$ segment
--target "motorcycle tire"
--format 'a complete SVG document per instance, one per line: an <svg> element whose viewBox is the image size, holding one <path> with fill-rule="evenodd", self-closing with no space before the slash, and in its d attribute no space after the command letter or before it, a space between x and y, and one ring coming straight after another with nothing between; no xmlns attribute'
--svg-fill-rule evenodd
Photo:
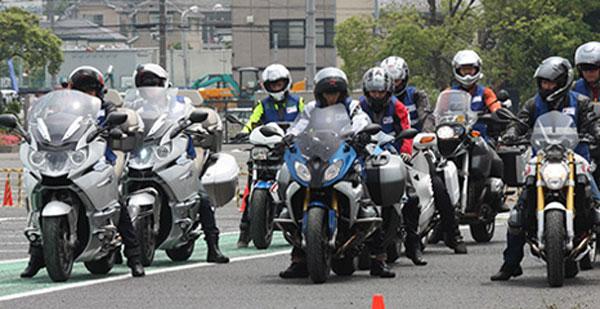
<svg viewBox="0 0 600 309"><path fill-rule="evenodd" d="M50 278L55 282L63 282L68 280L72 271L74 260L74 249L69 243L69 223L66 216L58 217L43 217L41 226L42 228L42 236L44 240L43 251L47 271Z"/></svg>
<svg viewBox="0 0 600 309"><path fill-rule="evenodd" d="M324 283L328 278L330 270L331 257L328 242L326 218L326 209L318 207L313 207L308 210L308 214L306 238L306 257L309 276L314 283Z"/></svg>
<svg viewBox="0 0 600 309"><path fill-rule="evenodd" d="M545 213L544 230L545 249L547 269L547 280L550 286L555 287L559 287L564 284L565 274L565 247L564 245L566 237L564 212L557 210L551 210Z"/></svg>
<svg viewBox="0 0 600 309"><path fill-rule="evenodd" d="M152 263L155 255L156 239L153 228L153 216L145 216L133 224L140 243L140 248L141 252L140 256L142 265L145 267L150 266Z"/></svg>
<svg viewBox="0 0 600 309"><path fill-rule="evenodd" d="M266 249L271 245L274 228L274 215L273 204L269 196L269 192L266 190L254 190L251 199L250 216L251 220L250 229L250 233L252 241L257 249Z"/></svg>
<svg viewBox="0 0 600 309"><path fill-rule="evenodd" d="M108 274L113 267L115 263L115 253L116 252L112 251L104 257L100 259L92 261L84 262L85 268L91 273L97 275L103 275Z"/></svg>
<svg viewBox="0 0 600 309"><path fill-rule="evenodd" d="M188 260L191 256L193 252L195 243L195 240L189 240L187 243L180 247L172 249L167 249L166 252L167 256L173 261L179 262Z"/></svg>
<svg viewBox="0 0 600 309"><path fill-rule="evenodd" d="M356 270L354 257L350 256L346 256L346 257L339 259L332 259L331 264L332 271L337 275L340 276L348 276L352 275L355 271Z"/></svg>

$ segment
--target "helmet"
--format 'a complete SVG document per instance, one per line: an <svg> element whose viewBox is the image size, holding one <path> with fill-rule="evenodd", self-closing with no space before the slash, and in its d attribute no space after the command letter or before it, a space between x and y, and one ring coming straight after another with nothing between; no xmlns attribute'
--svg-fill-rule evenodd
<svg viewBox="0 0 600 309"><path fill-rule="evenodd" d="M375 67L368 70L364 75L362 81L363 88L363 92L365 96L370 107L376 112L380 112L388 104L390 97L392 93L393 85L392 79L386 71L386 70L380 67ZM385 97L381 99L377 99L370 96L369 93L371 91L385 91L386 93Z"/></svg>
<svg viewBox="0 0 600 309"><path fill-rule="evenodd" d="M316 100L320 102L324 102L323 93L340 92L341 96L340 101L345 99L348 95L348 82L346 74L341 70L337 68L333 67L326 67L317 72L314 78L314 85L315 85L313 93Z"/></svg>
<svg viewBox="0 0 600 309"><path fill-rule="evenodd" d="M168 78L168 74L166 70L159 65L151 63L139 65L136 69L133 74L133 78L135 82L135 87L162 87L166 88L170 86Z"/></svg>
<svg viewBox="0 0 600 309"><path fill-rule="evenodd" d="M280 64L271 64L265 68L262 74L262 81L263 89L276 101L280 101L284 100L286 94L289 90L291 86L292 82L291 74L288 69L284 66ZM271 84L281 80L284 80L286 84L282 90L275 92L271 90Z"/></svg>
<svg viewBox="0 0 600 309"><path fill-rule="evenodd" d="M90 66L80 66L71 72L69 76L69 82L70 88L81 91L87 93L93 90L96 96L102 99L104 94L104 80L103 75L97 68Z"/></svg>
<svg viewBox="0 0 600 309"><path fill-rule="evenodd" d="M573 72L572 67L568 60L561 57L554 56L548 58L543 61L534 73L534 77L537 81L539 96L553 107L557 107L561 100L568 92L571 86L573 79ZM548 91L541 88L541 80L547 80L555 82L558 84L558 89Z"/></svg>
<svg viewBox="0 0 600 309"><path fill-rule="evenodd" d="M403 94L407 87L407 83L409 78L409 70L408 66L406 62L403 58L395 56L390 56L381 62L380 66L386 70L390 77L394 81L399 80L403 80L402 86L398 89L394 89L394 95L399 96Z"/></svg>
<svg viewBox="0 0 600 309"><path fill-rule="evenodd" d="M593 41L584 44L577 48L575 55L575 64L581 75L582 67L591 66L600 67L600 42Z"/></svg>
<svg viewBox="0 0 600 309"><path fill-rule="evenodd" d="M452 61L453 71L454 78L464 87L469 87L473 85L483 78L483 74L481 70L482 63L481 59L477 53L472 50L460 50L454 57ZM471 65L475 67L478 71L474 75L470 75L462 76L459 71L460 67Z"/></svg>

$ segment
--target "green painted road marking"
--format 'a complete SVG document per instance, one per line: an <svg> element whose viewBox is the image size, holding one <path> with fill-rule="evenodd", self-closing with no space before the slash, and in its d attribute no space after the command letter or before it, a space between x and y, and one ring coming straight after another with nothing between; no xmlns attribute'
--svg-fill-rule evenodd
<svg viewBox="0 0 600 309"><path fill-rule="evenodd" d="M125 263L121 265L115 265L108 275L94 275L89 272L82 263L75 263L70 279L66 282L62 283L56 283L51 281L44 268L33 279L20 279L19 274L26 267L27 261L16 261L11 263L0 264L0 297L43 289L56 287L96 279L102 279L116 276L129 274L130 270ZM284 239L281 233L274 233L271 246L265 250L258 250L252 247L240 249L236 248L238 235L234 234L222 235L220 242L220 247L224 254L231 258L249 256L259 255L281 251L289 250L290 247ZM163 250L157 250L153 265L147 268L148 270L163 269L206 261L207 248L203 239L199 239L196 243L194 252L191 258L185 262L172 262Z"/></svg>

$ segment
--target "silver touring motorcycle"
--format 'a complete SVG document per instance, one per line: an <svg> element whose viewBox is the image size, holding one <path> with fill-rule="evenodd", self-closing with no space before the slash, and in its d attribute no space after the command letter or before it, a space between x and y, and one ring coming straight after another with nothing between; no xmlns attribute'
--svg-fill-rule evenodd
<svg viewBox="0 0 600 309"><path fill-rule="evenodd" d="M124 192L127 199L126 204L139 238L142 250L142 264L148 266L153 262L155 248L163 249L172 261L185 261L193 254L195 241L201 234L199 210L201 204L199 193L202 184L215 205L221 207L234 197L236 191L239 168L234 158L230 155L222 153L212 153L207 149L198 152L196 160L188 154L189 140L188 134L211 135L210 127L190 131L191 125L203 123L207 118L207 111L198 110L183 100L178 100L176 95L177 89L168 89L157 87L144 87L130 90L126 95L124 107L135 110L144 122L144 141L141 149L133 154L128 161L126 177L124 181Z"/></svg>
<svg viewBox="0 0 600 309"><path fill-rule="evenodd" d="M102 126L97 125L97 117L102 104L99 99L77 91L62 90L47 94L34 103L29 112L26 132L20 125L14 115L0 115L0 125L14 130L20 134L25 141L20 148L20 157L24 166L25 189L27 194L28 224L25 233L30 242L41 242L47 271L52 281L66 281L70 276L74 261L82 261L90 272L96 274L107 274L114 265L114 251L120 244L116 225L119 218L120 207L118 199L118 181L112 165L104 159L109 132L127 119L127 115L120 112L111 113Z"/></svg>

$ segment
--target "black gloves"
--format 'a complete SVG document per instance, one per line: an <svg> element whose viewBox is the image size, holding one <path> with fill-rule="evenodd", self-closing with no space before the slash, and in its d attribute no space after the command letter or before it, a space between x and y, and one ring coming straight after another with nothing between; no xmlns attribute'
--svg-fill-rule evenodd
<svg viewBox="0 0 600 309"><path fill-rule="evenodd" d="M234 142L242 142L248 138L249 134L245 132L241 132L237 134L236 134L233 139Z"/></svg>
<svg viewBox="0 0 600 309"><path fill-rule="evenodd" d="M519 137L518 133L514 127L511 127L504 132L501 137L503 142L509 142L507 143L513 142L519 139Z"/></svg>

